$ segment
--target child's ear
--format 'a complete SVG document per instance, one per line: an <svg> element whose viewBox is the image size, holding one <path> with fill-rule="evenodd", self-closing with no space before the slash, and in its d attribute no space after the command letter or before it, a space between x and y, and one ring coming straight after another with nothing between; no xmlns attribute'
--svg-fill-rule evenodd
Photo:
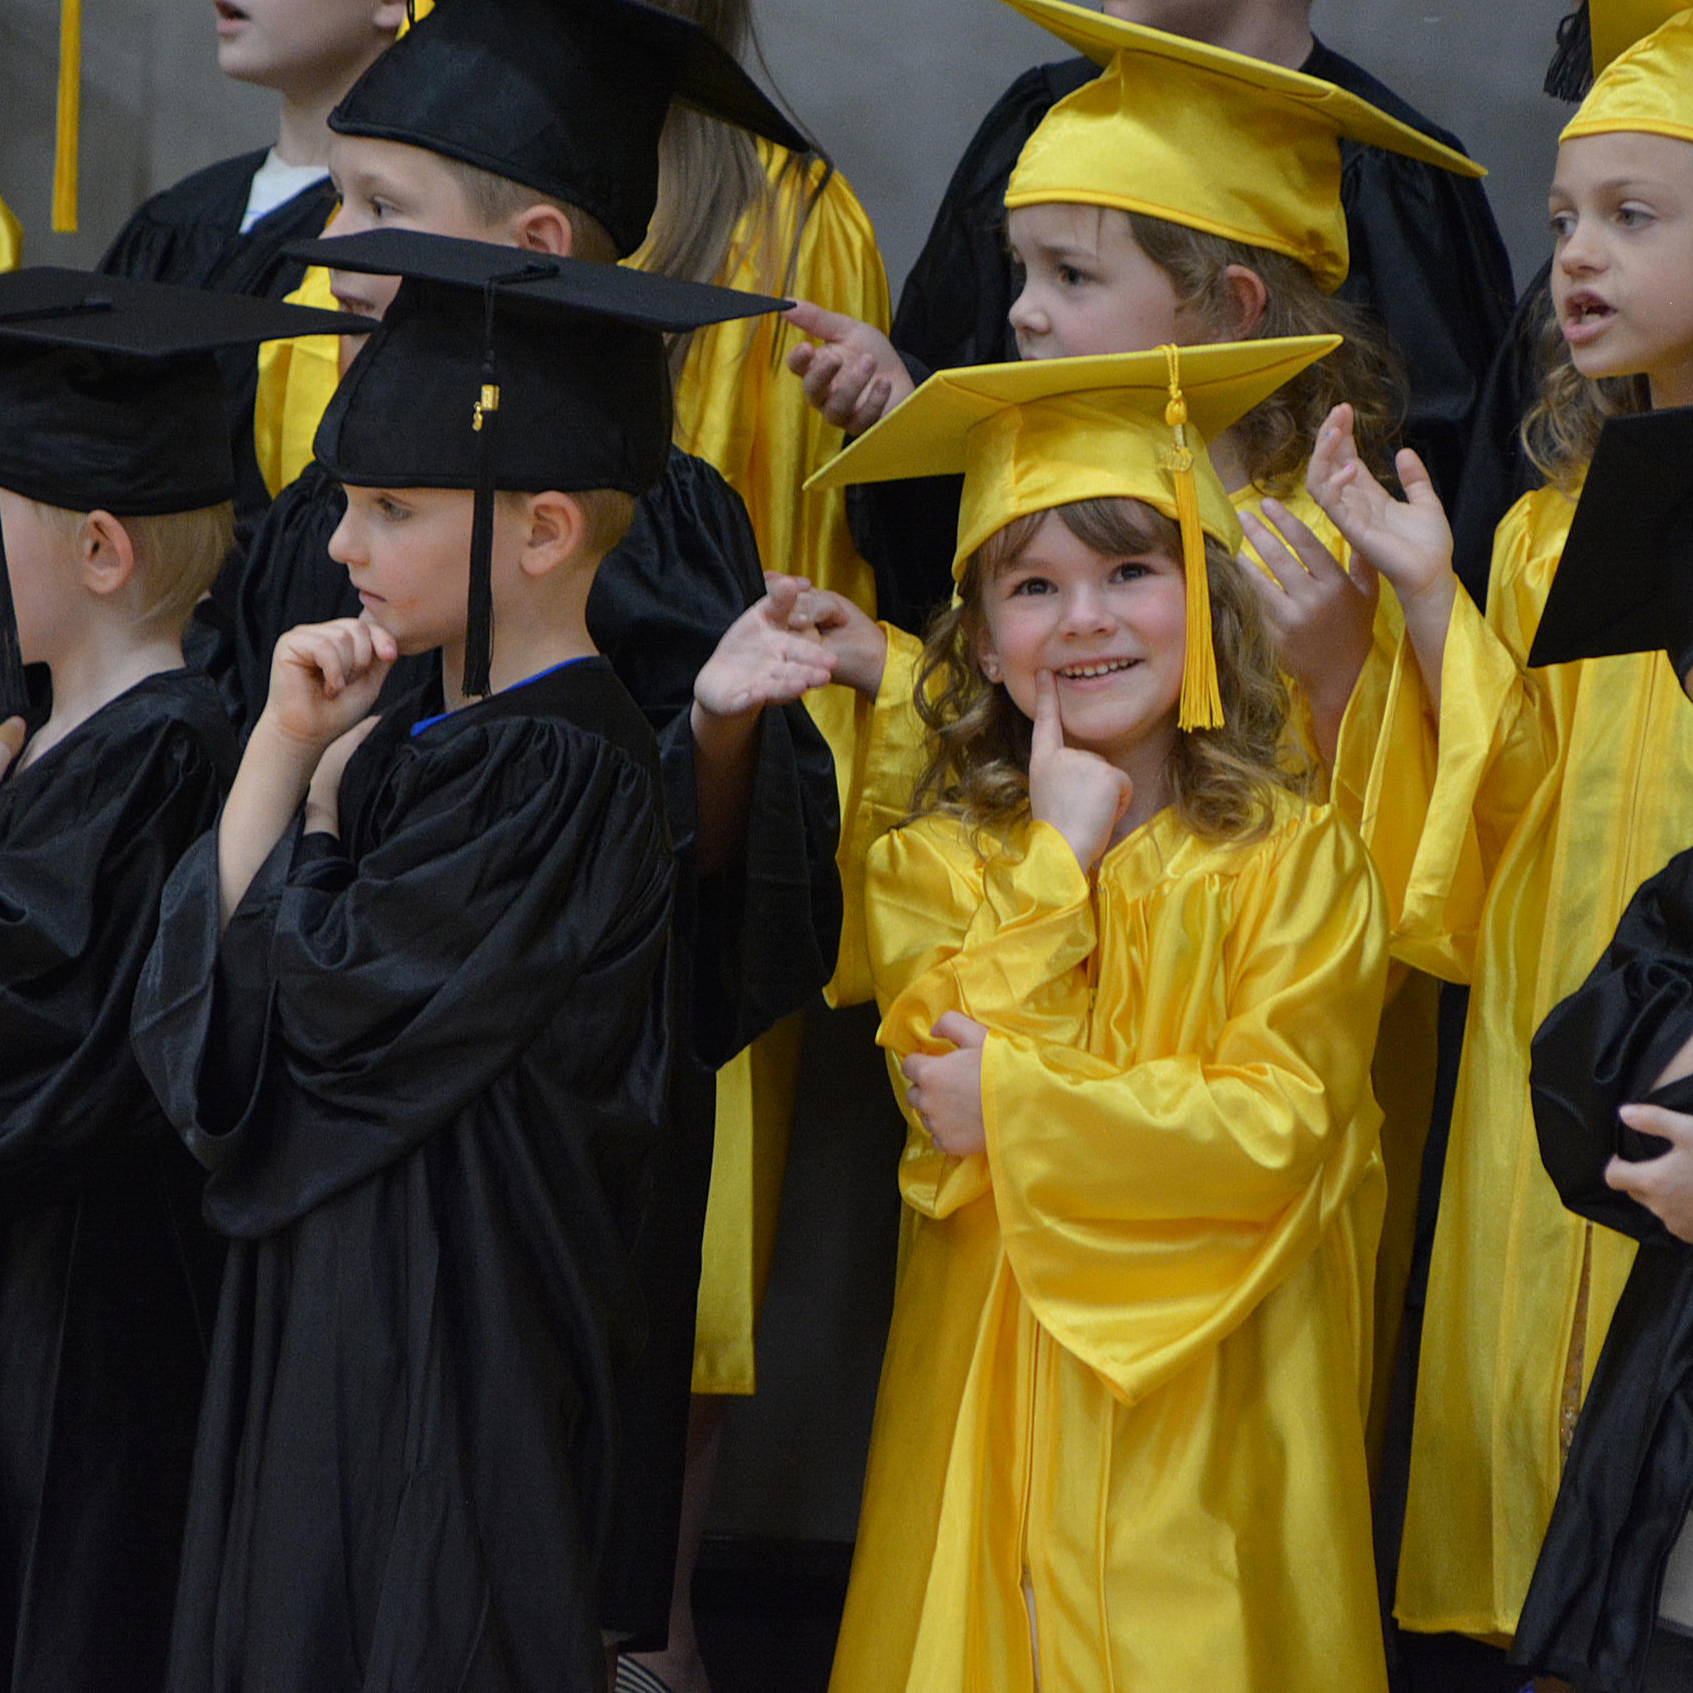
<svg viewBox="0 0 1693 1693"><path fill-rule="evenodd" d="M116 593L130 581L135 569L134 549L130 535L120 520L105 510L95 510L85 517L79 537L79 559L83 584L93 593L104 596Z"/></svg>
<svg viewBox="0 0 1693 1693"><path fill-rule="evenodd" d="M1251 338L1268 305L1268 290L1261 277L1248 267L1232 263L1223 272L1223 281L1227 299L1227 338L1238 341Z"/></svg>
<svg viewBox="0 0 1693 1693"><path fill-rule="evenodd" d="M372 16L372 25L380 32L395 36L406 17L406 0L376 0Z"/></svg>
<svg viewBox="0 0 1693 1693"><path fill-rule="evenodd" d="M587 534L588 522L582 503L570 494L551 491L530 496L520 566L526 576L540 577L566 563L577 554Z"/></svg>
<svg viewBox="0 0 1693 1693"><path fill-rule="evenodd" d="M559 257L571 257L574 246L574 231L566 214L558 207L538 201L516 216L512 225L513 244L527 251L544 253Z"/></svg>
<svg viewBox="0 0 1693 1693"><path fill-rule="evenodd" d="M979 671L989 684L996 685L1003 680L1003 671L989 632L984 627L978 635L976 643L976 660Z"/></svg>

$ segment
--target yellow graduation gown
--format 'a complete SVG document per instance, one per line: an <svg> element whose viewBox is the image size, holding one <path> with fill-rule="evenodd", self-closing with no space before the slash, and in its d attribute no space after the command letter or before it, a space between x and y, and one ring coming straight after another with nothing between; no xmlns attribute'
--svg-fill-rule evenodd
<svg viewBox="0 0 1693 1693"><path fill-rule="evenodd" d="M1388 890L1398 956L1472 989L1425 1316L1397 1614L1412 1629L1506 1636L1514 1629L1559 1481L1562 1447L1632 1261L1634 1242L1565 1212L1539 1160L1528 1090L1530 1038L1547 1011L1586 977L1636 887L1693 838L1693 710L1661 654L1618 657L1530 671L1525 664L1574 509L1566 496L1547 488L1523 498L1498 529L1486 619L1460 591L1447 634L1438 738L1414 656L1402 642L1384 699L1384 725L1362 787L1364 832Z"/></svg>
<svg viewBox="0 0 1693 1693"><path fill-rule="evenodd" d="M803 337L779 318L766 317L707 327L694 335L676 392L675 440L682 449L713 464L746 503L765 568L804 576L874 612L874 582L849 537L844 489L804 492L803 482L839 450L843 436L806 403L800 382L785 369L786 352ZM792 1016L719 1071L715 1143L697 1315L694 1382L696 1392L749 1394L755 1387L754 1332L768 1275L799 1068L801 1019ZM744 218L731 244L732 262L716 280L726 286L798 296L887 330L889 291L870 221L844 177L815 160L805 173L787 168L788 152L760 139L759 157L776 191L769 228L761 232L752 216ZM832 688L806 701L823 725L852 715L850 689ZM774 282L759 269L763 251L785 257L799 232L793 275Z"/></svg>
<svg viewBox="0 0 1693 1693"><path fill-rule="evenodd" d="M928 1033L940 1013L955 1008L989 1026L981 1074L987 1153L959 1160L940 1155L912 1114L899 1178L909 1226L883 1372L853 1570L831 1693L1027 1693L1040 1688L1280 1693L1293 1688L1385 1689L1362 1430L1370 1345L1371 1276L1383 1191L1367 1068L1386 968L1384 903L1358 836L1333 810L1284 799L1268 837L1248 844L1203 843L1166 811L1110 850L1091 885L1060 836L1038 823L981 845L957 822L928 817L877 842L867 872L870 956L892 1074L910 1052L947 1050Z"/></svg>
<svg viewBox="0 0 1693 1693"><path fill-rule="evenodd" d="M338 384L339 336L317 335L265 342L259 347L257 362L258 378L254 412L254 448L259 468L272 498L299 476L313 456L312 445L318 423ZM299 286L286 297L288 302L328 310L336 309L326 268L309 266Z"/></svg>
<svg viewBox="0 0 1693 1693"><path fill-rule="evenodd" d="M4 203L0 201L0 273L16 269L21 264L22 244L22 230L15 216Z"/></svg>

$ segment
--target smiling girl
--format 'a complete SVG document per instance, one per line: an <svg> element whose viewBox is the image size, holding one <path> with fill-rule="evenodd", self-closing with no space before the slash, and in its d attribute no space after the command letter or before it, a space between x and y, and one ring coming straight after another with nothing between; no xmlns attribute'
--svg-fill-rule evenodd
<svg viewBox="0 0 1693 1693"><path fill-rule="evenodd" d="M876 478L908 468L964 473L956 603L925 649L929 765L910 819L871 849L866 897L871 972L909 1132L900 1172L906 1231L851 1582L831 1686L836 1693L1149 1687L1247 1689L1386 1686L1373 1586L1362 1416L1382 1179L1368 1069L1385 969L1380 893L1357 835L1282 759L1288 698L1252 594L1230 557L1240 531L1202 444L1324 348L1315 341L1214 347L945 372L841 456L830 479Z"/></svg>
<svg viewBox="0 0 1693 1693"><path fill-rule="evenodd" d="M1485 619L1454 581L1445 516L1415 461L1401 455L1408 504L1389 498L1351 453L1344 408L1326 431L1312 462L1311 488L1351 542L1397 588L1407 623L1372 764L1356 776L1366 796L1365 833L1395 909L1395 955L1472 987L1426 1310L1397 1611L1410 1628L1500 1636L1514 1631L1575 1419L1635 1252L1633 1242L1565 1212L1539 1158L1528 1088L1530 1035L1556 1002L1575 989L1609 939L1632 892L1693 837L1693 714L1670 667L1656 653L1526 667L1603 417L1693 400L1693 11L1683 11L1631 46L1630 36L1671 9L1661 4L1593 6L1597 83L1562 138L1549 206L1556 246L1550 279L1564 353L1525 429L1552 484L1520 501L1498 530Z"/></svg>

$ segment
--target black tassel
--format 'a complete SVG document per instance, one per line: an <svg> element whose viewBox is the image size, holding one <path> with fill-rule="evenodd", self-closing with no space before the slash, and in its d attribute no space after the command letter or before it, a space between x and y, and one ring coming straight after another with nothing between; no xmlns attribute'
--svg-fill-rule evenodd
<svg viewBox="0 0 1693 1693"><path fill-rule="evenodd" d="M3 534L0 534L0 721L15 716L26 716L28 708L28 694L5 553Z"/></svg>
<svg viewBox="0 0 1693 1693"><path fill-rule="evenodd" d="M473 412L473 426L478 434L464 660L463 691L467 697L483 697L490 693L493 622L491 574L495 500L494 476L495 438L499 425L499 390L493 332L496 286L492 280L485 287L485 339L480 393Z"/></svg>
<svg viewBox="0 0 1693 1693"><path fill-rule="evenodd" d="M1557 28L1557 49L1545 76L1544 91L1550 96L1571 103L1580 103L1591 89L1594 73L1588 0L1581 0L1581 4L1561 20Z"/></svg>

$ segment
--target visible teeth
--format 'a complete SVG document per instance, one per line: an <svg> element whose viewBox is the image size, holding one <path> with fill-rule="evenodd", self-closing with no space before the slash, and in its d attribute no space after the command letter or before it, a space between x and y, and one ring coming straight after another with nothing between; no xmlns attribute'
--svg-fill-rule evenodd
<svg viewBox="0 0 1693 1693"><path fill-rule="evenodd" d="M1067 679L1085 679L1108 674L1129 668L1134 661L1128 660L1119 660L1090 665L1069 667L1059 672Z"/></svg>

